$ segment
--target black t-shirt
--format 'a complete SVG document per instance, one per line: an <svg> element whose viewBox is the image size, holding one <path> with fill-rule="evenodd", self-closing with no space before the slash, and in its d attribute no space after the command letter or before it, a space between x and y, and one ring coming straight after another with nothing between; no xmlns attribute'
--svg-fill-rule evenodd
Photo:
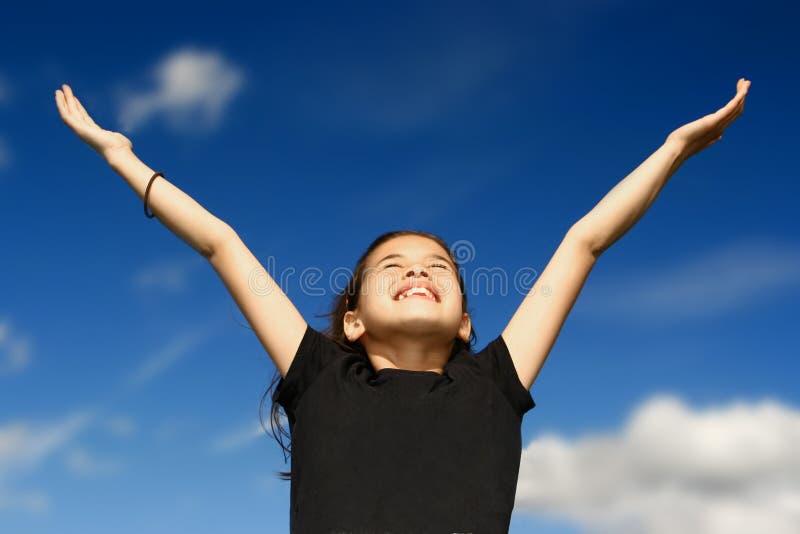
<svg viewBox="0 0 800 534"><path fill-rule="evenodd" d="M290 529L293 534L492 534L507 533L515 498L521 452L521 424L524 414L536 405L530 393L520 381L505 343L500 334L477 354L463 350L452 355L442 373L384 368L376 373L368 357L345 349L309 325L286 375L278 384L272 397L287 413L291 437Z"/></svg>

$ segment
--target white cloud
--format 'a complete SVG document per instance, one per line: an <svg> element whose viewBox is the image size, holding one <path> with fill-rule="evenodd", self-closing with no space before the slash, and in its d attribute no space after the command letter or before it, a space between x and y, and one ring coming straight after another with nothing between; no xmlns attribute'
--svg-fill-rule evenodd
<svg viewBox="0 0 800 534"><path fill-rule="evenodd" d="M765 298L800 287L800 246L771 239L754 239L746 239L713 249L698 257L656 272L621 277L617 282L600 287L588 284L576 309L577 313L590 313L600 317L621 317L644 320L663 320L688 319L720 314L754 304Z"/></svg>
<svg viewBox="0 0 800 534"><path fill-rule="evenodd" d="M523 450L515 510L572 520L590 533L617 534L670 534L678 532L704 534L796 533L800 519L800 413L797 409L768 400L756 403L734 402L726 406L692 409L673 396L657 396L644 404L632 414L626 426L617 434L589 435L571 441L555 435L545 435L532 442Z"/></svg>
<svg viewBox="0 0 800 534"><path fill-rule="evenodd" d="M206 264L205 260L198 254L187 259L171 260L158 262L143 268L132 276L133 286L141 290L158 289L170 292L180 292L187 288L189 275L193 271Z"/></svg>
<svg viewBox="0 0 800 534"><path fill-rule="evenodd" d="M101 476L115 474L121 470L122 464L118 461L106 459L100 459L90 453L84 447L74 447L65 453L64 458L64 465L74 474L80 476Z"/></svg>
<svg viewBox="0 0 800 534"><path fill-rule="evenodd" d="M21 372L30 365L31 357L31 343L29 339L13 332L9 321L5 320L0 320L0 376L14 374Z"/></svg>
<svg viewBox="0 0 800 534"><path fill-rule="evenodd" d="M119 118L123 130L130 132L157 115L162 114L173 128L188 131L213 128L218 124L232 100L244 84L244 73L232 64L219 52L202 50L186 47L170 54L154 67L150 75L155 85L151 91L135 92L126 89L122 91Z"/></svg>

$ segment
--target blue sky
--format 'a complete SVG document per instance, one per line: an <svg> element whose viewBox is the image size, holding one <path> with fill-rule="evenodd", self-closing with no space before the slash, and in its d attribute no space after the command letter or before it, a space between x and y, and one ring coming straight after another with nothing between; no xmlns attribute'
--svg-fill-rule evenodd
<svg viewBox="0 0 800 534"><path fill-rule="evenodd" d="M683 164L639 223L599 259L531 391L537 405L523 420L523 457L511 533L789 532L800 519L800 429L796 302L800 285L800 242L795 207L800 188L795 158L799 41L791 36L799 10L782 2L638 3L569 0L564 2L304 4L298 7L229 3L211 6L134 5L111 13L108 4L6 7L0 31L0 233L4 247L0 288L0 531L17 533L287 533L289 485L273 474L288 467L276 442L259 428L258 405L275 369L210 265L156 220L144 218L140 199L58 116L52 92L68 82L100 126L127 134L141 159L235 229L274 277L295 270L283 288L310 324L321 329L333 288L312 295L297 279L303 269L349 269L374 236L395 228L423 229L467 245L475 257L464 265L467 276L478 268L543 270L568 228L660 145L673 129L721 107L734 95L738 77L752 80L745 111L719 142ZM522 291L479 291L469 292L479 349L500 333L523 298Z"/></svg>

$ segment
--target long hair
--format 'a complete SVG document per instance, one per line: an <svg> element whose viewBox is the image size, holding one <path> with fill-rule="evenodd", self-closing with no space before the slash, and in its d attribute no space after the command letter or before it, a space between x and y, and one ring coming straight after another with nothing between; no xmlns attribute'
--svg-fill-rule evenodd
<svg viewBox="0 0 800 534"><path fill-rule="evenodd" d="M351 341L345 336L343 323L346 312L357 308L366 270L366 261L370 254L380 245L399 236L414 235L431 239L445 249L456 268L459 287L462 298L462 312L468 312L467 296L460 267L447 243L436 234L415 230L399 230L384 233L377 237L367 248L358 261L354 272L347 284L346 289L335 297L330 311L319 316L330 317L330 324L322 333L347 350L367 355L359 340ZM284 453L284 459L286 463L287 454L291 455L291 451L285 444L282 437L291 438L281 424L280 405L273 399L271 406L270 417L271 434L276 438ZM469 343L456 336L451 356L463 350L472 353L476 337L474 327L470 330ZM265 399L273 397L274 389L282 377L276 367L271 383L261 399L259 407L259 416L262 427L266 431L261 416ZM278 477L283 480L291 480L291 472L278 471ZM275 434L275 425L279 431Z"/></svg>

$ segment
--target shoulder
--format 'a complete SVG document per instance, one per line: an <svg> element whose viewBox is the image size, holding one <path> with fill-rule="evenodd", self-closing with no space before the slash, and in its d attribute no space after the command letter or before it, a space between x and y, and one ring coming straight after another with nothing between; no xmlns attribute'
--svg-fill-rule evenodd
<svg viewBox="0 0 800 534"><path fill-rule="evenodd" d="M350 350L327 335L308 324L302 339L285 377L280 380L273 394L273 400L283 405L285 409L294 407L302 396L325 370L335 363L345 361L348 356L357 355L355 351Z"/></svg>
<svg viewBox="0 0 800 534"><path fill-rule="evenodd" d="M503 394L519 417L522 416L536 405L529 390L521 383L507 345L501 334L493 338L482 348L475 352L463 350L456 354L453 359L454 364L468 367L475 373L492 382Z"/></svg>

